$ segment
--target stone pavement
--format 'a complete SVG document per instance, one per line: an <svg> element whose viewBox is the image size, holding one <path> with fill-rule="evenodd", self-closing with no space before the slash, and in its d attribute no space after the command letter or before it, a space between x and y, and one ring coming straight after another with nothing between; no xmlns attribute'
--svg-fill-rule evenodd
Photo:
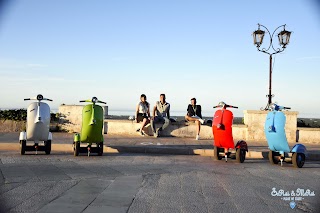
<svg viewBox="0 0 320 213"><path fill-rule="evenodd" d="M245 163L241 164L231 161L227 163L216 161L209 157L178 155L130 154L116 154L108 153L103 156L82 156L76 157L64 152L56 152L50 156L42 154L37 155L31 154L22 156L14 150L10 151L0 150L0 212L117 212L173 213L178 212L192 213L231 212L257 212L261 213L270 212L319 212L320 207L319 192L320 166L319 162L307 162L303 169L296 169L285 163L283 167L271 165L266 160L248 159ZM283 200L281 196L271 196L272 189L290 191L300 188L305 190L309 189L316 194L312 197L307 197L297 202L293 211L290 206L288 201Z"/></svg>
<svg viewBox="0 0 320 213"><path fill-rule="evenodd" d="M107 153L139 153L162 154L187 155L213 156L213 140L200 140L198 141L192 138L164 137L155 138L147 136L143 137L137 135L136 137L130 136L104 135L105 141L105 146L104 151ZM61 151L72 152L73 134L67 133L53 133L52 150L53 155L57 151ZM264 159L268 159L268 151L267 142L261 142L247 141L249 148L246 158ZM19 133L0 133L0 150L19 150L19 142L18 144ZM320 160L320 144L305 143L308 151L307 160ZM290 147L294 147L295 143L289 143Z"/></svg>

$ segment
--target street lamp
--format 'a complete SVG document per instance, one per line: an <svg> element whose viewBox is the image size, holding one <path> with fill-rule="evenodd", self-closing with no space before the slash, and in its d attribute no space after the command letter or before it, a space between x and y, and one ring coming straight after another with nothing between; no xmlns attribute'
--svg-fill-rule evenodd
<svg viewBox="0 0 320 213"><path fill-rule="evenodd" d="M268 110L268 109L272 102L272 97L274 96L271 91L272 91L272 55L279 53L284 51L286 47L289 43L291 32L290 31L286 31L285 28L286 25L282 25L278 27L274 30L272 34L270 32L264 25L258 24L258 30L254 31L253 34L254 45L256 45L258 51L265 53L269 55L270 62L269 67L269 94L267 95L268 99L268 103L264 110ZM270 37L270 43L268 47L269 48L260 48L261 44L262 45L265 34L265 31L261 30L260 27L265 28L268 33ZM278 33L279 46L281 46L279 48L275 48L273 45L273 38L276 31L282 27L284 27L282 31Z"/></svg>

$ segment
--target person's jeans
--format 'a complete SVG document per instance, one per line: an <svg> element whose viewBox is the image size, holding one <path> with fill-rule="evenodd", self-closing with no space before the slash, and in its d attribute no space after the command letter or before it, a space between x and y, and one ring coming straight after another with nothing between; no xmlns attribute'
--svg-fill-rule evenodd
<svg viewBox="0 0 320 213"><path fill-rule="evenodd" d="M170 120L168 118L164 117L157 116L155 117L153 118L155 119L151 119L151 126L153 133L157 133L156 132L155 124L158 123L164 124L160 127L161 128L156 129L161 131L166 128L167 128L170 123Z"/></svg>

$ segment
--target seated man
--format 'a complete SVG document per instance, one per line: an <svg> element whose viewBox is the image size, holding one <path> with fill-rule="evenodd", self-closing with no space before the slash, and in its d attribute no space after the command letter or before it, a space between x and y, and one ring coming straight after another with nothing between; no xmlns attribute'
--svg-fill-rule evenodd
<svg viewBox="0 0 320 213"><path fill-rule="evenodd" d="M151 125L153 133L154 133L154 137L156 137L160 136L160 132L168 126L170 122L170 104L166 102L166 99L165 94L160 94L160 101L157 101L153 109L153 117L151 121ZM155 125L156 123L159 123L164 124L159 128L155 129Z"/></svg>
<svg viewBox="0 0 320 213"><path fill-rule="evenodd" d="M196 140L198 140L201 138L199 137L200 131L200 123L203 124L204 122L204 120L202 118L201 109L201 105L196 105L196 98L192 98L191 100L191 104L188 105L187 114L185 117L186 120L188 121L192 121L196 122L197 126L197 131Z"/></svg>

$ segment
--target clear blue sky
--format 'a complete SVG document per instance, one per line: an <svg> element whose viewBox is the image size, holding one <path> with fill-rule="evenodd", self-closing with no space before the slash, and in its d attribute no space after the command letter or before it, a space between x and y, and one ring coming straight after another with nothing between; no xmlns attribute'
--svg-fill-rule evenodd
<svg viewBox="0 0 320 213"><path fill-rule="evenodd" d="M259 109L267 104L269 61L268 55L258 52L252 41L252 32L257 29L257 23L261 23L273 31L278 25L287 24L287 30L293 31L291 41L284 53L276 55L273 77L273 85L274 101L290 107L302 115L309 115L320 117L320 7L317 1L307 0L259 1L243 0L239 1L189 0L116 0L14 0L0 6L0 108L24 108L29 104L22 99L39 93L54 100L51 104L51 108L57 108L61 104L77 104L79 100L95 96L108 103L110 110L134 110L141 93L145 93L152 105L158 98L160 93L166 93L172 111L185 111L191 97L196 97L206 113L213 113L212 106L222 100L230 104L239 106L239 110L234 110L235 114L241 116L244 109Z"/></svg>

